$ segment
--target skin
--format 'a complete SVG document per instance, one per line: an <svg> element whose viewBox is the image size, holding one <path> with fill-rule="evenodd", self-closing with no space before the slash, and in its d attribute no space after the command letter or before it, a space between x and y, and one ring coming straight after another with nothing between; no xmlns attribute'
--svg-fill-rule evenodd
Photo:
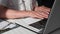
<svg viewBox="0 0 60 34"><path fill-rule="evenodd" d="M0 18L1 18L5 19L3 18L9 19L22 18L26 17L37 18L41 19L48 18L48 13L49 15L50 9L48 8L43 7L45 6L37 7L36 7L34 11L28 11L30 10L26 11L23 11L25 10L21 11L15 10L7 8L8 7L2 6L0 4Z"/></svg>
<svg viewBox="0 0 60 34"><path fill-rule="evenodd" d="M40 12L42 16L45 16L42 18L48 18L49 13L51 9L45 6L39 6L41 7L37 7L36 6L35 11L39 11Z"/></svg>

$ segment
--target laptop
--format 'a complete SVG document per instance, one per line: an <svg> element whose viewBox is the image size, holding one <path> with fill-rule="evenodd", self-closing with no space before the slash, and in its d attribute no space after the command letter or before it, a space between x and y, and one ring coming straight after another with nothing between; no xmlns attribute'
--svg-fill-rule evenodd
<svg viewBox="0 0 60 34"><path fill-rule="evenodd" d="M59 5L60 1L60 0L55 0L55 2L52 9L49 17L47 23L45 27L45 29L43 33L44 34L60 34L60 14L59 16L60 12L60 3Z"/></svg>
<svg viewBox="0 0 60 34"><path fill-rule="evenodd" d="M33 20L30 21L30 20L28 21L26 19L27 23L25 23L24 22L22 23L21 21L24 19L21 19L21 21L20 20L18 20L18 23L17 20L14 21L14 20L12 21L12 20L8 20L6 22L8 22L11 21L10 24L11 22L14 22L14 24L16 24L16 26L10 29L7 28L6 30L3 30L3 32L1 31L1 34L9 34L10 33L10 34L17 34L17 33L20 34L21 33L21 34L28 34L29 33L29 34L43 34L44 32L43 32L45 27L45 24L46 24L47 19L44 19L44 20L39 20L38 18L37 20L39 20L38 22L34 22L34 23L28 23L34 20ZM34 21L35 21L35 18ZM5 21L5 20L4 20ZM25 20L24 20L25 21Z"/></svg>

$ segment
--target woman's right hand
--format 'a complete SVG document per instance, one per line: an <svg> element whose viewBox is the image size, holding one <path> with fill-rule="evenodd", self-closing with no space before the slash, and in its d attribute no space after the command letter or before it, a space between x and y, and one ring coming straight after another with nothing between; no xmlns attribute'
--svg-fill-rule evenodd
<svg viewBox="0 0 60 34"><path fill-rule="evenodd" d="M29 16L33 18L44 19L44 18L48 18L48 15L46 13L38 11L31 11L30 13L29 11Z"/></svg>

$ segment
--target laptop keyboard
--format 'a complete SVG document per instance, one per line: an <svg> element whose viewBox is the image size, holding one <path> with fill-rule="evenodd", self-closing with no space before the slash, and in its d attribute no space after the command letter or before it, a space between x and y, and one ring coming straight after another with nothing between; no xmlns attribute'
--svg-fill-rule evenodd
<svg viewBox="0 0 60 34"><path fill-rule="evenodd" d="M12 22L16 23L17 26L16 26L12 28L8 28L4 30L2 30L0 31L1 33L6 32L10 30L12 30L18 27L21 27L28 30L32 32L38 33L42 33L43 30L45 26L47 19L46 19L33 23L27 23L29 24L25 23L21 23L19 19L18 21L16 20Z"/></svg>

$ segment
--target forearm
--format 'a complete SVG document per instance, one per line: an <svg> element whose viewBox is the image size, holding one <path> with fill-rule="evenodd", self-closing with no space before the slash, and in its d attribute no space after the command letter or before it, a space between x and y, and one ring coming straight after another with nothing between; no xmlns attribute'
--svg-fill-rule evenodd
<svg viewBox="0 0 60 34"><path fill-rule="evenodd" d="M0 6L1 7L0 10L0 18L16 18L27 17L28 13L29 12L23 11L21 11L9 9L4 7Z"/></svg>
<svg viewBox="0 0 60 34"><path fill-rule="evenodd" d="M7 9L6 16L8 18L19 18L28 17L28 12L24 11L20 11L14 10L9 9L8 11Z"/></svg>

